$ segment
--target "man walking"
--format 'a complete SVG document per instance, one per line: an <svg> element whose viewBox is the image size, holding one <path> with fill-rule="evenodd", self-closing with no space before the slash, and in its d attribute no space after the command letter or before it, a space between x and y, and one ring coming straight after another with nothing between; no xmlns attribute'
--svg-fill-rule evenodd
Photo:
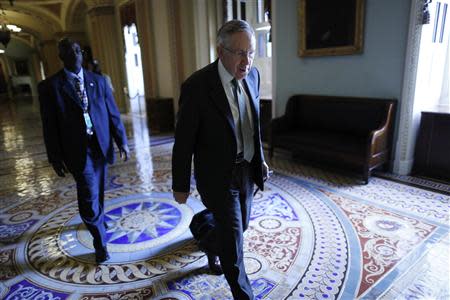
<svg viewBox="0 0 450 300"><path fill-rule="evenodd" d="M107 174L107 163L114 163L114 154L113 139L118 146L121 158L127 160L129 152L125 130L120 115L109 87L105 81L104 77L82 69L82 52L79 45L68 38L64 38L58 43L59 57L63 62L64 68L54 75L43 81L38 85L41 116L43 127L43 133L48 159L58 176L64 177L67 172L71 172L76 182L78 205L81 218L92 236L96 262L101 263L109 259L106 243L106 224L104 220L104 192Z"/></svg>
<svg viewBox="0 0 450 300"><path fill-rule="evenodd" d="M211 215L215 226L213 247L206 249L210 266L216 273L220 273L222 269L235 299L255 299L243 263L243 233L248 227L253 197L254 183L263 190L263 179L268 175L268 167L264 160L260 135L259 112L259 92L260 78L257 69L252 67L255 50L255 40L254 31L246 21L233 20L224 24L218 32L217 43L218 60L191 75L182 85L180 96L180 108L177 121L172 159L173 191L175 200L179 203L185 203L189 195L192 157L194 158L194 171L197 187L203 203ZM220 260L220 267L216 259L216 254Z"/></svg>

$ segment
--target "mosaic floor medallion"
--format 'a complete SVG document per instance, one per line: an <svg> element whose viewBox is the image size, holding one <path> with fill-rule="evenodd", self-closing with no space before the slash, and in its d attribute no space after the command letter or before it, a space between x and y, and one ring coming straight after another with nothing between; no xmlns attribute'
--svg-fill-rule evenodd
<svg viewBox="0 0 450 300"><path fill-rule="evenodd" d="M450 243L450 229L450 197L376 178L364 186L352 183L349 179L319 171L274 161L273 166L276 172L268 181L264 192L259 191L255 196L248 230L244 234L244 262L256 299L282 300L315 299L407 299L414 293L420 295L419 299L446 299L450 271L448 267ZM206 257L196 246L188 227L193 215L204 208L192 180L192 193L186 205L179 205L172 199L170 163L171 145L161 145L150 148L133 148L136 152L147 150L148 156L142 161L133 161L112 166L105 198L105 213L108 243L111 259L100 265L95 264L91 237L81 221L76 203L76 192L72 181L63 179L49 191L33 196L33 191L28 191L27 197L8 198L2 204L0 218L0 299L95 300L153 299L158 300L221 300L231 299L231 294L224 276L215 276L208 270Z"/></svg>
<svg viewBox="0 0 450 300"><path fill-rule="evenodd" d="M28 241L24 243L17 250L15 261L21 266L28 279L63 290L67 290L67 284L77 284L77 290L95 291L100 284L117 285L117 290L123 289L123 285L132 282L141 282L144 287L147 279L163 275L169 270L177 270L200 259L204 255L198 252L189 237L187 229L193 214L192 209L188 206L178 204L170 199L170 195L166 193L149 193L151 194L132 195L107 201L106 211L108 246L111 257L105 265L95 266L93 252L92 239L82 223L78 213L77 207L74 203L64 206L35 225Z"/></svg>

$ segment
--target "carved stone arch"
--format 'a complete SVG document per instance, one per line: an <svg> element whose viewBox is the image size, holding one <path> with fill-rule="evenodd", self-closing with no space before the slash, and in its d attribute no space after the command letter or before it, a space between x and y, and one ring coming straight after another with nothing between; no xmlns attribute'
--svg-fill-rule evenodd
<svg viewBox="0 0 450 300"><path fill-rule="evenodd" d="M60 32L62 29L59 22L56 22L52 19L50 19L36 11L24 8L19 8L15 7L14 9L9 9L3 10L9 23L14 24L24 29L23 31L29 30L33 32L40 39L48 39L52 37L56 32Z"/></svg>
<svg viewBox="0 0 450 300"><path fill-rule="evenodd" d="M88 9L88 7L84 0L75 0L69 2L64 12L63 21L65 25L66 31L73 32L85 32L86 16Z"/></svg>
<svg viewBox="0 0 450 300"><path fill-rule="evenodd" d="M25 44L29 47L31 48L35 48L35 40L33 36L28 34L23 34L25 35L13 35L11 36L11 40L17 40Z"/></svg>

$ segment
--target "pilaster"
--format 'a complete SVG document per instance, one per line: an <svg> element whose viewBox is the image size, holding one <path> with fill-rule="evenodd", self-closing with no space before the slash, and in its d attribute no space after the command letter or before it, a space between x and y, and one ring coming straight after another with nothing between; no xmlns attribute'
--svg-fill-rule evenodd
<svg viewBox="0 0 450 300"><path fill-rule="evenodd" d="M144 81L145 97L148 99L154 99L158 94L156 75L155 50L155 41L153 31L153 26L152 21L153 17L151 12L152 8L151 1L145 0L136 0L135 3L137 25L142 64Z"/></svg>
<svg viewBox="0 0 450 300"><path fill-rule="evenodd" d="M52 39L53 40L46 40L42 41L40 45L41 47L42 57L43 59L44 69L46 77L48 77L54 74L60 70L63 66L63 65L59 58L58 52L57 41Z"/></svg>
<svg viewBox="0 0 450 300"><path fill-rule="evenodd" d="M403 86L400 104L400 108L399 125L395 155L393 172L402 175L406 175L410 173L413 165L415 143L420 120L420 113L415 106L415 93L416 79L420 47L420 42L422 26L423 0L413 0L411 7L410 22L408 36L408 40L405 64Z"/></svg>
<svg viewBox="0 0 450 300"><path fill-rule="evenodd" d="M102 71L110 77L115 90L114 95L117 104L120 110L124 112L128 110L127 101L123 89L125 81L125 75L121 69L121 64L124 59L117 50L121 42L120 35L117 31L114 1L90 0L86 1L88 8L87 20L90 31L90 44L92 49L93 57L99 61Z"/></svg>

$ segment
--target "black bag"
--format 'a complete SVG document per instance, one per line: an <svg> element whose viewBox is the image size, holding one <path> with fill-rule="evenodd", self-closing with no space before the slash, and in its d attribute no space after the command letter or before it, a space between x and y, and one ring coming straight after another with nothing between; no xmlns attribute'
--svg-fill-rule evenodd
<svg viewBox="0 0 450 300"><path fill-rule="evenodd" d="M217 247L216 245L215 230L216 224L212 213L207 209L195 214L189 226L190 230L200 249L201 250L209 254L218 255Z"/></svg>

